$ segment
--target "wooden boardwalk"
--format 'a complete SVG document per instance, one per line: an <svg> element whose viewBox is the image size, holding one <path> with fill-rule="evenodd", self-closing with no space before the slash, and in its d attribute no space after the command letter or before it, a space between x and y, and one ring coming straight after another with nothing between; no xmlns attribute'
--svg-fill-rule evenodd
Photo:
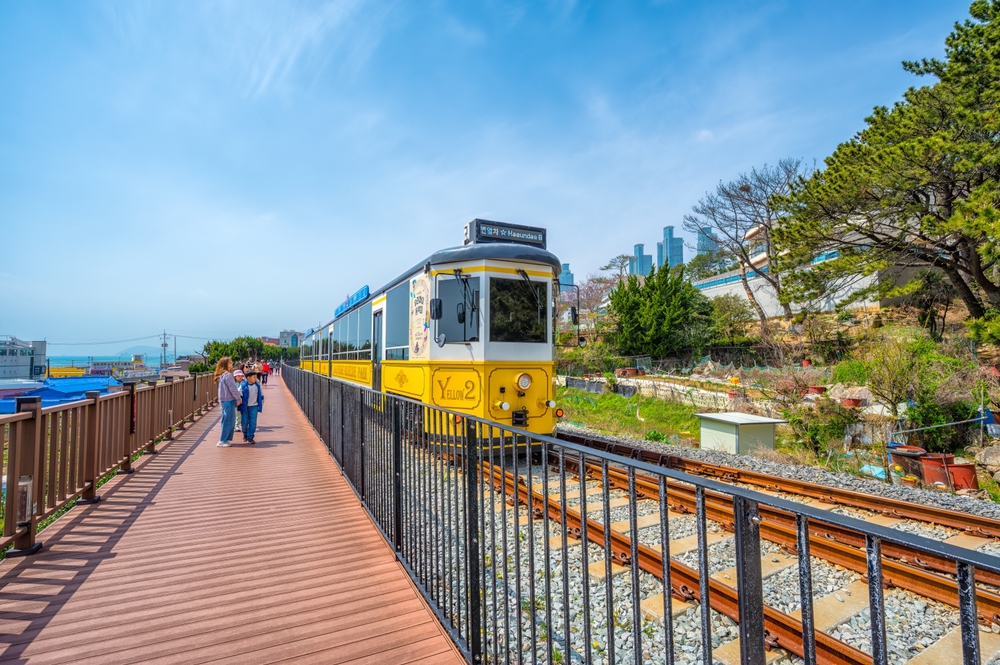
<svg viewBox="0 0 1000 665"><path fill-rule="evenodd" d="M239 433L232 448L218 448L220 409L215 407L155 455L143 458L135 475L119 476L101 488L101 503L77 507L39 535L45 550L33 557L0 561L0 662L37 663L275 663L462 663L461 658L397 562L280 379L273 379L266 389L257 446L243 446Z"/></svg>

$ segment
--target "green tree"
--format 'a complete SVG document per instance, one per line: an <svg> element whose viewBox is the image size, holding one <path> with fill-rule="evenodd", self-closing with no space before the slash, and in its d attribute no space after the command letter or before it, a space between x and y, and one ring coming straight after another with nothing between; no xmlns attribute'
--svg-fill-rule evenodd
<svg viewBox="0 0 1000 665"><path fill-rule="evenodd" d="M892 108L876 107L860 133L840 146L825 160L826 168L795 184L791 196L775 200L788 219L774 232L776 244L783 253L780 268L793 277L788 285L790 297L800 302L826 297L861 277L875 277L869 287L857 291L847 302L893 294L900 268L916 265L934 266L942 271L974 318L983 317L990 307L1000 307L1000 274L996 269L1000 251L1000 115L996 104L1000 98L1000 1L977 0L970 8L972 19L956 25L946 41L946 61L903 62L905 69L917 75L938 78L932 85L909 89Z"/></svg>
<svg viewBox="0 0 1000 665"><path fill-rule="evenodd" d="M605 265L600 268L601 271L617 271L618 275L618 281L621 282L624 278L633 258L632 256L626 254L622 254L614 257Z"/></svg>
<svg viewBox="0 0 1000 665"><path fill-rule="evenodd" d="M698 254L685 264L685 274L693 281L699 281L737 268L737 263L731 255L723 250L711 252L705 252Z"/></svg>
<svg viewBox="0 0 1000 665"><path fill-rule="evenodd" d="M708 342L712 327L711 318L712 310L708 299L685 279L683 267L671 269L665 265L653 270L643 281L633 274L611 292L611 307L618 326L613 340L621 355L645 355L661 358L684 348L699 347Z"/></svg>
<svg viewBox="0 0 1000 665"><path fill-rule="evenodd" d="M725 342L735 342L738 338L746 336L747 326L755 320L754 312L745 298L735 294L724 294L711 299L716 338Z"/></svg>
<svg viewBox="0 0 1000 665"><path fill-rule="evenodd" d="M890 337L872 342L864 355L867 375L867 385L872 394L880 401L888 407L895 418L900 417L898 405L906 401L918 386L917 378L918 354L914 347L895 338Z"/></svg>

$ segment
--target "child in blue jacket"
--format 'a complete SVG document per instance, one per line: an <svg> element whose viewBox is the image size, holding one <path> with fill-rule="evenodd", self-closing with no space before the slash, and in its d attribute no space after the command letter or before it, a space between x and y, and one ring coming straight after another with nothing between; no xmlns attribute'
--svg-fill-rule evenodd
<svg viewBox="0 0 1000 665"><path fill-rule="evenodd" d="M261 389L261 384L257 382L257 372L249 369L246 373L246 379L239 385L242 396L242 403L238 408L243 414L243 425L242 430L244 441L252 445L256 443L254 439L258 414L262 409L264 395Z"/></svg>

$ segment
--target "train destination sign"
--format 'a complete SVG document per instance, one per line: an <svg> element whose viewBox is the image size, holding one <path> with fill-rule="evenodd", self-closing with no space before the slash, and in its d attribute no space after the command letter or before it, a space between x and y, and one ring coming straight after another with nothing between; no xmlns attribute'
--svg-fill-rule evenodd
<svg viewBox="0 0 1000 665"><path fill-rule="evenodd" d="M335 313L335 317L338 317L342 314L365 300L369 297L369 286L365 285L351 296L343 303L336 308Z"/></svg>
<svg viewBox="0 0 1000 665"><path fill-rule="evenodd" d="M488 220L475 219L467 226L465 244L471 244L501 242L507 242L524 244L546 249L546 229L492 221Z"/></svg>

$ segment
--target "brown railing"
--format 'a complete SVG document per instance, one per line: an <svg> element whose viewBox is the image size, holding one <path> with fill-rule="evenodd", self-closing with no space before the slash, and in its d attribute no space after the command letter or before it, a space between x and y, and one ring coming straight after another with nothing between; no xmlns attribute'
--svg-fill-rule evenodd
<svg viewBox="0 0 1000 665"><path fill-rule="evenodd" d="M132 473L132 456L141 451L154 453L157 440L171 438L175 429L183 429L186 419L202 413L216 402L217 389L210 372L180 379L171 379L153 384L126 384L124 391L102 395L98 390L86 393L86 399L61 405L43 408L39 397L17 397L17 414L0 415L0 441L3 453L3 475L7 489L0 498L0 518L4 527L0 536L0 551L13 544L6 556L34 553L42 546L36 539L39 524L72 501L91 503L99 500L96 490L100 479L111 472Z"/></svg>

